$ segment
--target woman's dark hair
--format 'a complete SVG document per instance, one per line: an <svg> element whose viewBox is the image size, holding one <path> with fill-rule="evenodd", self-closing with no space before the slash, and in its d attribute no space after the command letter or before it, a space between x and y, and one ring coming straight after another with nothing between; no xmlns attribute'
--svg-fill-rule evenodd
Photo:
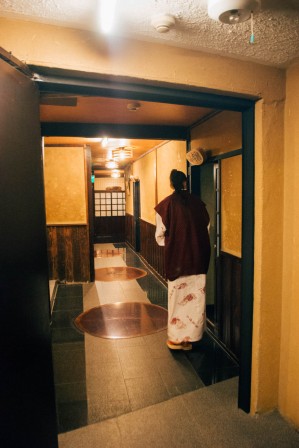
<svg viewBox="0 0 299 448"><path fill-rule="evenodd" d="M180 192L185 187L184 183L187 182L187 178L185 174L181 171L179 171L175 169L173 169L170 174L170 181L172 185L176 192Z"/></svg>
<svg viewBox="0 0 299 448"><path fill-rule="evenodd" d="M185 190L187 179L186 175L181 171L179 171L175 169L173 169L170 174L170 181L172 185L175 190L175 194L179 197L181 202L183 205L187 205L188 197Z"/></svg>

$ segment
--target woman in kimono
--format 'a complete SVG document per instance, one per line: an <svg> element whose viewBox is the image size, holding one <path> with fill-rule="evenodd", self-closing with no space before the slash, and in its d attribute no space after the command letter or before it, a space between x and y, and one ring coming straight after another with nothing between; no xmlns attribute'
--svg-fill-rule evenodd
<svg viewBox="0 0 299 448"><path fill-rule="evenodd" d="M208 229L209 223L209 216L204 204L198 196L192 194L187 191L187 177L183 172L173 169L170 174L170 185L175 190L155 207L156 215L156 230L155 237L158 244L165 247L164 251L165 271L168 282L168 335L167 346L174 350L192 350L192 342L198 341L202 338L205 328L206 316L205 312L206 306L205 294L206 278L210 257L210 245Z"/></svg>

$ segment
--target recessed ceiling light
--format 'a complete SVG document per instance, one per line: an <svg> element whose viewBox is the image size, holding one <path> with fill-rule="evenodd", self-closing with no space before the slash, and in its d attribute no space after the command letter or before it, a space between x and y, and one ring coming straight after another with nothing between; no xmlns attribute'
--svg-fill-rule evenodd
<svg viewBox="0 0 299 448"><path fill-rule="evenodd" d="M100 31L101 29L102 33L107 34L111 33L114 24L115 12L116 0L100 0L99 15Z"/></svg>
<svg viewBox="0 0 299 448"><path fill-rule="evenodd" d="M130 111L135 111L139 110L141 106L140 103L136 102L131 102L133 103L128 103L127 105L127 109Z"/></svg>

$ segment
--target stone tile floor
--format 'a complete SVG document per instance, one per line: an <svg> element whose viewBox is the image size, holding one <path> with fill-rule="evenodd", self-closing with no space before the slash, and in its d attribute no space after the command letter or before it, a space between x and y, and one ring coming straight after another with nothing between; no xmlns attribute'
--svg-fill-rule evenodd
<svg viewBox="0 0 299 448"><path fill-rule="evenodd" d="M96 281L90 284L59 285L52 316L52 338L54 373L58 422L58 432L62 433L138 410L154 404L166 401L174 397L238 375L238 367L208 335L190 352L170 352L165 344L166 338L166 330L154 334L136 338L115 340L99 338L81 333L75 328L73 321L80 313L98 305L120 301L147 301L167 308L167 288L151 273L134 252L127 248L120 256L95 258L95 268L111 266L134 266L147 271L147 276L137 280L105 282ZM96 244L95 250L111 249L114 245Z"/></svg>

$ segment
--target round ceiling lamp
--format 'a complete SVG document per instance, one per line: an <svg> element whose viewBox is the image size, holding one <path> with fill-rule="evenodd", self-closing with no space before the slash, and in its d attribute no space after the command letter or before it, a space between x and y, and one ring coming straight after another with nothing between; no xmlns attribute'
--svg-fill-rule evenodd
<svg viewBox="0 0 299 448"><path fill-rule="evenodd" d="M157 32L161 33L165 33L169 32L172 27L174 27L175 23L175 17L169 14L160 14L153 17L151 22L153 27L155 28Z"/></svg>
<svg viewBox="0 0 299 448"><path fill-rule="evenodd" d="M116 161L121 161L127 159L129 159L133 157L133 153L132 148L128 147L118 147L120 148L112 149L112 158Z"/></svg>
<svg viewBox="0 0 299 448"><path fill-rule="evenodd" d="M234 24L241 23L251 18L251 13L256 11L260 8L261 4L261 0L208 0L208 13L211 18L226 24Z"/></svg>
<svg viewBox="0 0 299 448"><path fill-rule="evenodd" d="M127 109L130 111L134 112L140 109L141 106L140 103L136 102L132 102L134 103L128 103L127 105Z"/></svg>
<svg viewBox="0 0 299 448"><path fill-rule="evenodd" d="M105 165L107 167L105 168L112 169L118 168L118 163L116 161L112 160L108 160Z"/></svg>

